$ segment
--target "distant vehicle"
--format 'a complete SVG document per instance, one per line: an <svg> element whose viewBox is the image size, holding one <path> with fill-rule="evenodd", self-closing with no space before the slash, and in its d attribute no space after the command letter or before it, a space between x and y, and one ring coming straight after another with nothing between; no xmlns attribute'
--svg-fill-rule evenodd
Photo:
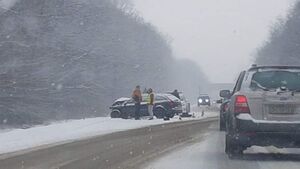
<svg viewBox="0 0 300 169"><path fill-rule="evenodd" d="M205 94L201 95L197 98L199 99L197 101L198 105L197 103L198 107L203 106L210 106L211 105L211 101L209 96Z"/></svg>
<svg viewBox="0 0 300 169"><path fill-rule="evenodd" d="M182 108L180 100L174 96L169 94L155 94L154 115L158 118L165 118L163 117L173 118L175 114L181 112ZM116 100L110 108L111 110L111 115L110 113L111 118L121 118L126 119L134 117L135 108L134 105L134 101L131 99L122 98L117 100ZM141 116L149 116L147 104L146 100L147 98L147 94L143 94L142 97L143 97L143 101L141 103Z"/></svg>
<svg viewBox="0 0 300 169"><path fill-rule="evenodd" d="M246 71L241 72L232 93L228 96L231 100L229 104L228 118L226 122L226 153L231 157L238 154L242 154L245 149L253 145L262 146L268 146L272 145L281 148L300 148L300 67L292 66L254 66Z"/></svg>

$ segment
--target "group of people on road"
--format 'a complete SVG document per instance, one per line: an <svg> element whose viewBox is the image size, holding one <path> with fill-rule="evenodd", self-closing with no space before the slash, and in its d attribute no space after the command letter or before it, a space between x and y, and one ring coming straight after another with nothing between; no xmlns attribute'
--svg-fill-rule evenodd
<svg viewBox="0 0 300 169"><path fill-rule="evenodd" d="M137 85L132 94L132 99L134 100L135 104L135 119L138 120L140 119L140 111L142 99L142 95L141 90L139 85ZM154 104L154 96L153 89L149 88L148 90L146 89L143 91L146 92L148 94L147 98L148 112L150 116L149 120L153 120L154 118L153 108Z"/></svg>
<svg viewBox="0 0 300 169"><path fill-rule="evenodd" d="M141 103L143 101L142 94L141 90L139 85L137 85L134 90L132 94L132 99L134 100L135 104L135 119L138 120L140 119L140 115ZM149 120L153 120L154 118L154 114L153 110L154 106L155 98L153 91L154 92L152 88L147 89L146 87L143 91L143 93L147 93L148 94L146 100L148 108L148 112L150 117L149 116ZM175 89L171 94L180 99L180 97L179 93L177 89ZM167 116L164 120L168 120Z"/></svg>

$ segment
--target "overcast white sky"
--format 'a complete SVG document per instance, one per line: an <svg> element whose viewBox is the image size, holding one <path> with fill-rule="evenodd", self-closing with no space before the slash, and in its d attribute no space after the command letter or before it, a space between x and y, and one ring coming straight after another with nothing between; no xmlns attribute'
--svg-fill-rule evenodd
<svg viewBox="0 0 300 169"><path fill-rule="evenodd" d="M271 27L279 17L283 18L296 0L133 0L136 9L145 20L152 23L164 34L166 34L172 38L172 45L175 56L181 58L189 58L197 62L209 79L213 82L232 82L236 77L240 70L247 68L252 64L256 48L262 44L267 38Z"/></svg>

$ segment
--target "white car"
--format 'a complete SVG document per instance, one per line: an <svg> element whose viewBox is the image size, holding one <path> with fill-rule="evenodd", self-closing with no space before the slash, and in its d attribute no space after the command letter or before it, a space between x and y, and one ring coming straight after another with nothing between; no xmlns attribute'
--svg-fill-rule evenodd
<svg viewBox="0 0 300 169"><path fill-rule="evenodd" d="M300 67L290 66L254 66L246 71L241 72L234 89L230 94L231 100L229 104L229 109L227 114L226 127L226 151L227 155L242 154L246 148L254 145L259 146L275 146L279 148L300 148Z"/></svg>
<svg viewBox="0 0 300 169"><path fill-rule="evenodd" d="M182 106L182 114L188 114L190 111L190 104L186 98L183 94L184 93L181 93L179 94Z"/></svg>

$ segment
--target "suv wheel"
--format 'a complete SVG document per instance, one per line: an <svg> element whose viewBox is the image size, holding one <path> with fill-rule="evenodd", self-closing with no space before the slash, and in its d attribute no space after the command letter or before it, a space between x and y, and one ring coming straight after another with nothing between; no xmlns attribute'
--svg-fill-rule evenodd
<svg viewBox="0 0 300 169"><path fill-rule="evenodd" d="M172 112L168 114L167 113L168 118L172 118L176 115L174 114L176 113Z"/></svg>
<svg viewBox="0 0 300 169"><path fill-rule="evenodd" d="M227 153L230 158L240 155L242 155L244 150L244 148L238 144L238 143L234 141L232 137L227 134L226 135L225 151Z"/></svg>
<svg viewBox="0 0 300 169"><path fill-rule="evenodd" d="M129 119L129 114L125 112L121 112L121 115L120 115L122 119Z"/></svg>
<svg viewBox="0 0 300 169"><path fill-rule="evenodd" d="M113 110L110 114L111 118L120 118L121 117L120 113L121 112L117 110Z"/></svg>

